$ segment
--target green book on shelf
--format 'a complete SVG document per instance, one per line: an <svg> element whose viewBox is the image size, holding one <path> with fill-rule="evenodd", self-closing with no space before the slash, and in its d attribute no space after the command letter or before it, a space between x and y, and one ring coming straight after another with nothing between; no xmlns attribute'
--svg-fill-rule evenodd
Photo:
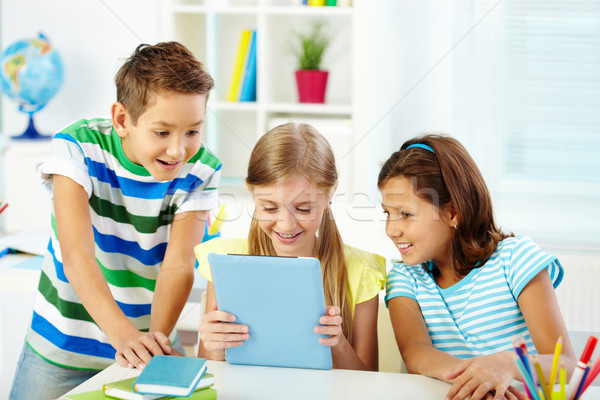
<svg viewBox="0 0 600 400"><path fill-rule="evenodd" d="M164 395L145 394L134 392L132 388L135 377L105 384L103 387L104 394L113 398L128 400L152 400L165 398ZM213 385L214 381L214 376L206 372L196 387L195 391L198 391Z"/></svg>

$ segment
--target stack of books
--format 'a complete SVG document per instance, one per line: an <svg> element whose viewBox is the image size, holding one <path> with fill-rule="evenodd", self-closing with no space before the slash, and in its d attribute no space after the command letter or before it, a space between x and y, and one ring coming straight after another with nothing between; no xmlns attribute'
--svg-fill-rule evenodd
<svg viewBox="0 0 600 400"><path fill-rule="evenodd" d="M241 32L237 54L233 68L229 88L227 94L227 100L237 102L237 101L248 102L256 101L257 62L256 58L257 48L257 35L256 30L252 30L246 29Z"/></svg>
<svg viewBox="0 0 600 400"><path fill-rule="evenodd" d="M138 376L104 384L101 390L70 395L65 399L74 400L103 400L108 397L117 399L134 400L180 399L184 398L192 400L217 400L217 392L212 388L214 375L206 372L206 359L190 357L164 356L154 356Z"/></svg>

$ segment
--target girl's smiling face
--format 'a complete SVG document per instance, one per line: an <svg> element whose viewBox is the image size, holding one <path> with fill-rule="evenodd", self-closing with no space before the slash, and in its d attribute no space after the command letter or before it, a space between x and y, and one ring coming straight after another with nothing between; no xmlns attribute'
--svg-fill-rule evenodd
<svg viewBox="0 0 600 400"><path fill-rule="evenodd" d="M251 189L256 208L256 217L261 228L271 240L278 256L312 257L316 256L316 243L317 231L329 202L329 195L324 191L319 189L304 178L296 176L279 183L268 185L257 186Z"/></svg>
<svg viewBox="0 0 600 400"><path fill-rule="evenodd" d="M386 234L394 243L402 255L403 264L416 265L432 260L439 270L449 267L451 252L450 244L455 232L454 227L457 223L456 217L449 210L441 209L417 195L410 180L403 176L388 179L381 187L382 207L387 215L386 228Z"/></svg>

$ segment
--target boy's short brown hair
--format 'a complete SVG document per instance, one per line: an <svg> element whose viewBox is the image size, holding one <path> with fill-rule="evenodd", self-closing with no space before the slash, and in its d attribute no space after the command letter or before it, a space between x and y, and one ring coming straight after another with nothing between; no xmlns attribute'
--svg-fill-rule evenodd
<svg viewBox="0 0 600 400"><path fill-rule="evenodd" d="M163 91L185 94L204 94L208 100L209 91L214 87L214 81L204 67L186 47L179 43L173 42L162 42L155 45L140 44L120 68L115 77L117 92L117 101L123 105L129 114L131 121L135 126L139 117L146 109L154 94Z"/></svg>

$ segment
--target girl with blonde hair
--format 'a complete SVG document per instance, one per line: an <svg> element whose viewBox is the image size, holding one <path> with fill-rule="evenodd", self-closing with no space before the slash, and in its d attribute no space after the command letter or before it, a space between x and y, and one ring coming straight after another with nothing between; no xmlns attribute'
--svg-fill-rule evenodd
<svg viewBox="0 0 600 400"><path fill-rule="evenodd" d="M385 285L385 260L380 256L344 245L329 207L338 181L334 155L327 141L312 125L289 123L274 128L259 139L251 155L246 182L256 204L248 238L224 240L217 238L195 247L201 273L208 279L206 311L201 322L199 356L210 359L223 360L225 349L242 345L249 337L248 326L232 323L236 316L217 309L206 254L210 252L278 256L317 257L321 263L327 313L319 319L320 325L315 327L315 339L331 348L333 363L335 368L377 370L377 325L378 295Z"/></svg>

